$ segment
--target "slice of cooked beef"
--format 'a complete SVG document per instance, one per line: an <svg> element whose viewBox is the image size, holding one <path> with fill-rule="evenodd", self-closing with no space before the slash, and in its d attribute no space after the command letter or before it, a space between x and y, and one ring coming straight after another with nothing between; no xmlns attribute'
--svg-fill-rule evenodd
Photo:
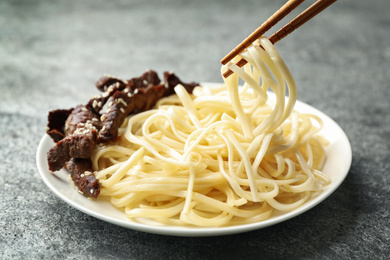
<svg viewBox="0 0 390 260"><path fill-rule="evenodd" d="M117 83L121 84L119 85L126 84L126 81L123 80L117 77L109 75L104 75L106 76L101 77L95 84L97 88L98 89L103 92L107 91L107 89Z"/></svg>
<svg viewBox="0 0 390 260"><path fill-rule="evenodd" d="M149 87L151 85L159 85L162 83L156 72L152 70L149 70L147 71L139 77L135 77L127 81L127 88L129 88L133 93L135 90L136 89L141 89Z"/></svg>
<svg viewBox="0 0 390 260"><path fill-rule="evenodd" d="M160 98L174 94L174 88L180 83L190 94L199 83L185 83L172 73L168 72L163 73L165 82L161 82L155 71L149 70L139 77L133 78L129 80L122 80L118 78L110 76L103 77L96 83L96 87L104 93L92 98L85 106L80 105L73 109L65 110L56 110L49 112L49 120L47 132L57 144L47 153L49 168L52 172L59 170L65 166L69 171L76 186L85 194L96 198L100 191L99 184L94 175L90 163L90 157L97 143L103 143L114 140L117 136L119 127L121 126L127 115L137 113L151 109L157 102ZM106 112L102 114L99 113L108 101Z"/></svg>
<svg viewBox="0 0 390 260"><path fill-rule="evenodd" d="M128 80L127 86L124 90L116 92L109 103L106 113L101 116L102 127L98 136L98 143L102 143L114 140L118 134L118 130L127 115L137 113L151 109L157 102L160 98L174 94L174 88L179 84L183 85L188 92L192 93L193 89L200 84L194 82L190 83L183 83L174 73L166 72L164 74L165 83L161 83L157 75L154 71L148 71L141 76L141 77Z"/></svg>
<svg viewBox="0 0 390 260"><path fill-rule="evenodd" d="M67 161L68 161L72 158L90 158L96 144L97 132L96 128L91 130L83 130L83 132L76 132L66 137L60 141L53 147L49 151L47 154L49 170L53 172L62 169Z"/></svg>
<svg viewBox="0 0 390 260"><path fill-rule="evenodd" d="M180 84L181 85L186 89L188 93L192 93L193 89L197 86L199 86L199 83L193 82L189 83L185 83L180 80L173 72L164 72L164 78L165 84L168 84L167 91L166 89L165 96L168 96L174 94L174 88L178 85Z"/></svg>
<svg viewBox="0 0 390 260"><path fill-rule="evenodd" d="M95 96L87 103L86 107L92 111L96 112L94 113L99 113L102 109L103 107L106 103L109 98L117 91L123 90L126 86L126 84L118 79L116 79L114 83L107 88L105 88L105 91L100 95Z"/></svg>
<svg viewBox="0 0 390 260"><path fill-rule="evenodd" d="M99 115L88 109L84 106L80 105L74 108L65 121L64 126L60 128L64 130L65 137L58 141L56 145L50 149L47 155L49 168L52 171L60 170L70 158L89 158L96 144L97 133L100 127Z"/></svg>
<svg viewBox="0 0 390 260"><path fill-rule="evenodd" d="M86 129L100 129L100 115L92 110L88 109L88 107L81 105L77 105L79 106L75 107L66 120L64 128L65 136L68 136L72 134L77 130L82 131Z"/></svg>
<svg viewBox="0 0 390 260"><path fill-rule="evenodd" d="M54 110L49 112L48 117L47 133L56 143L65 137L65 132L64 130L65 122L73 110L73 108L69 109L62 109Z"/></svg>
<svg viewBox="0 0 390 260"><path fill-rule="evenodd" d="M126 117L128 115L132 113L138 113L142 111L149 110L164 94L164 89L165 89L163 85L151 85L146 88L138 88L131 92L127 87L125 90L116 92L113 97L113 102L109 104L106 113L102 115L101 119L102 123L102 127L99 132L98 139L98 143L102 143L114 140L118 134L118 130L121 125Z"/></svg>
<svg viewBox="0 0 390 260"><path fill-rule="evenodd" d="M98 181L92 171L92 163L89 158L85 159L77 158L71 158L65 165L67 170L68 170L75 185L84 195L94 197L92 198L97 198L100 192L100 186Z"/></svg>

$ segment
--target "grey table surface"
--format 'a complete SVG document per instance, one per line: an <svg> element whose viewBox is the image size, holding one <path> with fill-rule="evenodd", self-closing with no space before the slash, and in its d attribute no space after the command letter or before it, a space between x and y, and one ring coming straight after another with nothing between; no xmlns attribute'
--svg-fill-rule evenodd
<svg viewBox="0 0 390 260"><path fill-rule="evenodd" d="M159 72L172 69L184 80L206 82L222 82L219 60L284 3L284 1L232 1L207 0L202 1L176 0L153 1L117 0L54 1L44 0L2 0L0 6L0 259L262 259L387 259L390 254L390 105L389 67L390 55L390 1L338 1L323 13L276 45L288 65L298 84L299 99L319 109L334 119L345 131L352 145L353 157L351 169L343 184L325 201L309 211L288 221L263 229L240 234L217 237L176 237L151 234L135 231L104 222L81 212L59 199L46 187L37 170L35 157L38 143L44 134L48 110L67 108L86 102L95 92L94 83L104 72L126 78L137 76L150 67ZM307 1L288 18L296 15L313 1Z"/></svg>

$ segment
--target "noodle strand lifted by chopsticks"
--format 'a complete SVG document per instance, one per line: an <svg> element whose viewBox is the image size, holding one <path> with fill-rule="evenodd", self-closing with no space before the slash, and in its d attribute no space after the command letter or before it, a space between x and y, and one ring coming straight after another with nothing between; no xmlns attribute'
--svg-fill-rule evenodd
<svg viewBox="0 0 390 260"><path fill-rule="evenodd" d="M267 38L262 37L240 54L237 59L243 58L249 63L241 68L230 62L222 67L222 73L229 69L235 73L226 79L223 86L212 88L197 87L190 96L180 84L175 89L176 95L164 98L157 103L155 109L130 116L121 127L119 138L111 145L97 147L92 157L95 174L101 184L101 196L109 197L113 205L124 210L128 218L134 221L157 224L193 226L225 226L262 221L272 216L274 211L290 211L302 205L312 196L320 192L331 180L320 171L326 159L324 148L326 141L317 135L323 126L318 116L292 111L298 95L293 77L275 48ZM275 99L271 100L268 89L274 93ZM245 83L239 88L239 78Z"/></svg>

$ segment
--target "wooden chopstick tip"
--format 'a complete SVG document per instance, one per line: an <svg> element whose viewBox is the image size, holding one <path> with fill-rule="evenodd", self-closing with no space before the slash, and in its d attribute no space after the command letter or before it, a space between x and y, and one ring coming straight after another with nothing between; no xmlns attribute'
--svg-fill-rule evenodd
<svg viewBox="0 0 390 260"><path fill-rule="evenodd" d="M259 38L274 25L278 22L299 5L305 0L290 0L284 5L242 42L220 61L224 65L225 65L239 54L251 44ZM280 29L269 38L272 44L274 44L282 39L288 35L322 11L328 7L332 4L338 0L319 0L312 5ZM236 65L241 67L247 63L243 58ZM233 73L229 68L223 75L226 78Z"/></svg>

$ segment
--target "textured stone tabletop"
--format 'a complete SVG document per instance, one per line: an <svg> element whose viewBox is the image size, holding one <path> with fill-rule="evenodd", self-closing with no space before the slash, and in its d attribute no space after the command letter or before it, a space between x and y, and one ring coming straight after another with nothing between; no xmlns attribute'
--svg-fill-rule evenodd
<svg viewBox="0 0 390 260"><path fill-rule="evenodd" d="M323 13L277 44L298 85L298 99L315 107L333 118L345 131L352 145L353 157L351 169L343 184L325 201L304 214L282 223L263 229L235 235L216 237L184 238L151 234L135 231L110 224L78 211L58 198L46 187L37 170L35 157L38 144L44 134L48 111L57 108L68 108L84 102L95 92L94 82L105 73L127 78L139 75L149 68L162 72L168 70L175 71L184 81L221 82L219 60L282 5L285 1L232 1L203 0L199 1L180 0L148 1L120 0L51 1L47 0L2 0L0 6L0 259L297 259L387 259L390 254L390 59L390 0L365 1L338 1ZM293 14L297 14L312 2L307 1Z"/></svg>

